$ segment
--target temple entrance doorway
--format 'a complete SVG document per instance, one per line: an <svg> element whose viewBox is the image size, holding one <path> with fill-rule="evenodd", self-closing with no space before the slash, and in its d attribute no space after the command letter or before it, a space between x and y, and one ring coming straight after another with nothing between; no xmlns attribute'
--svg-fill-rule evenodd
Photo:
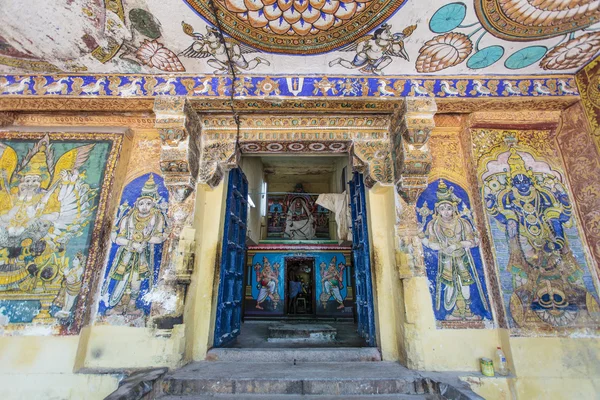
<svg viewBox="0 0 600 400"><path fill-rule="evenodd" d="M314 272L315 258L285 257L286 295L287 300L285 313L288 318L295 317L313 317L315 313L315 281Z"/></svg>
<svg viewBox="0 0 600 400"><path fill-rule="evenodd" d="M244 156L232 177L239 183L229 184L225 225L222 260L216 316L227 315L233 319L216 319L214 347L254 348L355 347L376 346L365 196L362 175L351 172L348 155L314 156L262 155ZM245 253L242 271L238 269L239 254ZM245 204L240 197L240 193L247 193ZM233 262L237 268L226 272ZM243 244L240 235L243 230L245 237ZM228 313L219 312L230 309Z"/></svg>

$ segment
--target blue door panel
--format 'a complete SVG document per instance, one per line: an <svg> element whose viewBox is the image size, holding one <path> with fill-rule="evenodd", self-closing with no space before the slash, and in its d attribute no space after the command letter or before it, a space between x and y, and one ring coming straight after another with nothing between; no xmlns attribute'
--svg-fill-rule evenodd
<svg viewBox="0 0 600 400"><path fill-rule="evenodd" d="M221 347L230 343L240 334L241 320L241 312L243 296L243 282L246 250L246 246L248 182L241 169L237 168L230 171L229 175L221 259L220 278L214 340L214 347Z"/></svg>
<svg viewBox="0 0 600 400"><path fill-rule="evenodd" d="M369 346L376 346L376 341L374 315L373 295L371 269L370 256L365 190L362 174L354 173L352 181L350 182L351 208L352 218L353 254L356 288L356 307L358 327L358 332L366 341Z"/></svg>

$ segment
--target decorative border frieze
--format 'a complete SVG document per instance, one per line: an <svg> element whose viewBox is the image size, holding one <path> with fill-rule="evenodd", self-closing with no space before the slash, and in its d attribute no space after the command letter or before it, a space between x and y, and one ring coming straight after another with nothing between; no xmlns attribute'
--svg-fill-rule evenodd
<svg viewBox="0 0 600 400"><path fill-rule="evenodd" d="M239 75L235 84L233 97L262 97L269 96L321 98L354 98L367 97L390 98L413 97L459 98L507 98L579 96L573 75L506 76L466 76L462 77L452 76L428 77L402 76L371 77L353 76L259 76ZM58 75L0 75L0 94L13 97L26 96L57 96L142 98L169 95L203 98L208 97L231 97L232 79L224 75L82 75Z"/></svg>

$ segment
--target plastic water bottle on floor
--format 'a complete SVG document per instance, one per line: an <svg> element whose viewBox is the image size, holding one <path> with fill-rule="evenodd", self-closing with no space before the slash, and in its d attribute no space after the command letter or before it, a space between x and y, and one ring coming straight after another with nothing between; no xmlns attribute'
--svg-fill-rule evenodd
<svg viewBox="0 0 600 400"><path fill-rule="evenodd" d="M504 376L508 375L508 370L507 365L506 358L501 348L502 347L497 347L495 363L495 371L500 375Z"/></svg>

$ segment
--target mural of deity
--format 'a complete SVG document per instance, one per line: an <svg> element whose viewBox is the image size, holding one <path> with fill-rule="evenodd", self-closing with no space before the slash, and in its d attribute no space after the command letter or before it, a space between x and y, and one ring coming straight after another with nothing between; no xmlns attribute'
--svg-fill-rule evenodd
<svg viewBox="0 0 600 400"><path fill-rule="evenodd" d="M285 228L285 217L283 209L282 200L280 199L270 199L269 203L268 212L268 232L282 232Z"/></svg>
<svg viewBox="0 0 600 400"><path fill-rule="evenodd" d="M271 304L271 308L274 310L278 309L280 301L280 297L278 289L279 285L279 281L280 263L274 263L272 267L268 259L264 257L262 266L258 262L254 265L254 269L256 277L258 293L255 307L260 310L264 310L263 303L268 299Z"/></svg>
<svg viewBox="0 0 600 400"><path fill-rule="evenodd" d="M305 192L301 184L297 184L293 193L286 196L285 204L287 205L286 224L283 238L295 240L311 240L316 239L316 220L313 214L314 210L314 205L310 196L301 194Z"/></svg>
<svg viewBox="0 0 600 400"><path fill-rule="evenodd" d="M341 292L344 286L343 282L345 266L341 261L336 267L336 257L334 256L331 260L328 267L325 262L320 262L320 273L322 286L322 292L320 296L320 301L323 309L325 309L329 300L333 298L338 304L337 309L342 311L345 307L344 302L344 297Z"/></svg>
<svg viewBox="0 0 600 400"><path fill-rule="evenodd" d="M471 217L467 195L459 186L440 180L429 185L428 189L421 195L417 203L417 210L421 231L420 237L424 246L426 269L429 280L433 282L432 289L436 319L444 321L472 321L491 320L491 315L482 274L482 266L478 234Z"/></svg>
<svg viewBox="0 0 600 400"><path fill-rule="evenodd" d="M44 322L52 322L55 317L63 323L68 323L81 288L86 259L81 253L89 246L96 207L97 188L100 187L110 143L87 143L82 145L74 141L51 141L50 137L61 134L50 134L37 141L11 140L0 143L0 299L14 300L11 306L14 315L21 314L21 322L30 322L32 318ZM22 316L28 312L16 310L21 306L19 302L32 299L40 301L40 308L27 317Z"/></svg>
<svg viewBox="0 0 600 400"><path fill-rule="evenodd" d="M578 234L574 224L573 208L560 173L552 169L545 162L537 161L528 153L519 151L512 146L509 152L501 153L496 161L488 162L487 171L483 175L485 204L492 221L496 222L495 242L506 243L508 258L499 256L500 267L510 273L510 315L518 327L539 324L560 327L577 324L585 324L590 318L599 321L600 309L596 300L592 294L595 290L589 279L589 274ZM496 245L497 255L501 249Z"/></svg>
<svg viewBox="0 0 600 400"><path fill-rule="evenodd" d="M100 306L100 313L107 315L126 315L137 317L150 313L150 306L143 298L146 293L153 289L155 280L157 276L162 256L162 247L169 234L168 221L165 212L167 205L165 198L161 195L168 196L160 179L160 190L156 180L160 178L152 174L142 176L130 183L124 192L120 209L111 236L112 246L109 266L101 292L102 298ZM132 198L137 188L137 196L134 200L133 206L129 206L128 200ZM143 180L143 187L139 188Z"/></svg>

